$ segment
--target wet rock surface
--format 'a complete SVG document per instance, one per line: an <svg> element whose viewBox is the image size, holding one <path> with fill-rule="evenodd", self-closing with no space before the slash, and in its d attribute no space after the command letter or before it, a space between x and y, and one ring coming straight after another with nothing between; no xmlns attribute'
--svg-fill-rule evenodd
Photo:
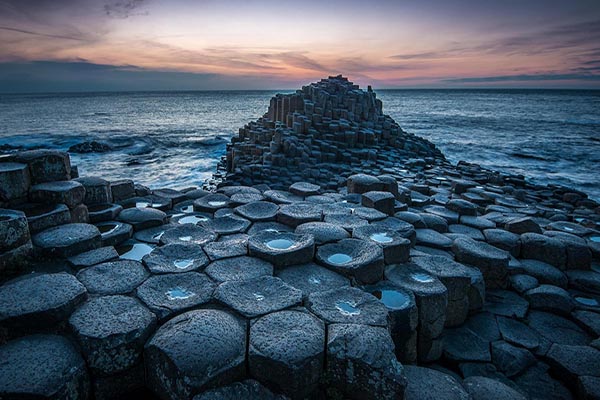
<svg viewBox="0 0 600 400"><path fill-rule="evenodd" d="M583 193L555 185L538 186L519 176L492 171L466 162L451 165L432 144L403 131L383 110L372 90L363 91L342 77L333 77L291 94L274 96L266 115L242 128L228 147L220 169L204 188L150 189L128 180L110 182L95 176L71 181L77 174L66 153L45 150L13 154L0 162L0 280L0 397L13 398L14 391L44 398L253 398L403 398L512 398L551 399L594 398L598 392L598 352L600 348L600 206Z"/></svg>

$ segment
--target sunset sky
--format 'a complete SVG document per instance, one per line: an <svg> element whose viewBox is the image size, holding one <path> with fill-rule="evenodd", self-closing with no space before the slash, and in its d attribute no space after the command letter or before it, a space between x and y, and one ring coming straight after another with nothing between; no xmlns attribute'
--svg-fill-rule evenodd
<svg viewBox="0 0 600 400"><path fill-rule="evenodd" d="M358 83L379 88L523 87L556 88L600 88L600 0L469 1L465 0L329 1L249 0L245 1L171 0L0 0L0 92L116 90L247 89L277 89L294 88L329 75L341 73Z"/></svg>

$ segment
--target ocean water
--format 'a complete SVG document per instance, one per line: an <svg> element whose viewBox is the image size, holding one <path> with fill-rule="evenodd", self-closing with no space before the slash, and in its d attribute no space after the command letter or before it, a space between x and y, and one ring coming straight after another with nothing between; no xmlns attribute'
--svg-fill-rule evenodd
<svg viewBox="0 0 600 400"><path fill-rule="evenodd" d="M45 147L66 150L74 144L94 140L109 144L114 150L104 153L72 154L73 163L78 165L81 175L98 175L108 179L129 178L152 187L182 187L200 184L211 175L229 140L246 122L256 119L266 111L272 91L227 91L223 92L163 92L9 95L0 95L0 151L8 152L18 148L32 148ZM600 198L600 91L506 90L379 90L377 95L383 100L384 111L395 119L403 129L429 139L439 147L450 161L467 160L493 169L524 174L534 182L563 184L585 191L596 199Z"/></svg>

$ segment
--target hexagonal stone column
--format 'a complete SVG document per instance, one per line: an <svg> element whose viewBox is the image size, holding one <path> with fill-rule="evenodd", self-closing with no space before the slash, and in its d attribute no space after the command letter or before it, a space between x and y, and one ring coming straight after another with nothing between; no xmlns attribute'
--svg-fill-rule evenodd
<svg viewBox="0 0 600 400"><path fill-rule="evenodd" d="M125 222L133 226L135 231L146 229L153 227L162 225L166 222L167 216L163 211L149 207L139 208L135 207L122 210L118 217L119 221Z"/></svg>
<svg viewBox="0 0 600 400"><path fill-rule="evenodd" d="M298 305L302 302L302 292L290 286L280 279L270 276L262 276L257 278L240 281L227 281L218 286L214 295L216 300L230 307L247 318L251 318Z"/></svg>
<svg viewBox="0 0 600 400"><path fill-rule="evenodd" d="M453 261L445 257L439 256L427 256L423 257L414 257L413 262L418 266L440 280L448 290L448 304L446 310L446 319L445 326L450 327L458 326L466 320L469 309L469 291L471 284L471 274L470 268L464 265Z"/></svg>
<svg viewBox="0 0 600 400"><path fill-rule="evenodd" d="M328 269L313 263L305 264L287 267L276 272L276 276L283 280L294 288L301 290L305 299L313 292L320 292L346 286L350 286L350 280L347 278Z"/></svg>
<svg viewBox="0 0 600 400"><path fill-rule="evenodd" d="M289 187L289 192L293 194L301 197L305 197L319 194L321 189L319 185L312 184L307 182L296 182Z"/></svg>
<svg viewBox="0 0 600 400"><path fill-rule="evenodd" d="M185 224L166 230L160 237L160 243L164 245L177 243L180 244L192 244L203 245L217 239L217 234L209 229L191 224Z"/></svg>
<svg viewBox="0 0 600 400"><path fill-rule="evenodd" d="M219 209L226 208L230 206L230 198L224 194L218 193L209 194L200 198L195 200L193 205L194 211L201 212L213 213Z"/></svg>
<svg viewBox="0 0 600 400"><path fill-rule="evenodd" d="M441 354L441 342L436 342L436 339L441 335L445 323L448 300L448 291L444 285L434 276L412 263L388 266L385 273L386 279L398 286L414 293L416 299L419 315L418 340L418 347L419 359L424 361L426 360L430 361L438 358Z"/></svg>
<svg viewBox="0 0 600 400"><path fill-rule="evenodd" d="M208 265L209 260L205 253L200 246L189 244L170 244L165 246L156 248L150 253L143 257L143 262L150 271L155 274L170 273L177 273L194 271L199 270Z"/></svg>
<svg viewBox="0 0 600 400"><path fill-rule="evenodd" d="M88 366L95 375L112 375L129 369L135 366L141 359L144 344L156 327L156 316L136 299L125 296L117 295L93 298L85 303L71 315L69 322L72 330L81 347Z"/></svg>
<svg viewBox="0 0 600 400"><path fill-rule="evenodd" d="M27 197L28 192L31 182L28 166L25 164L8 162L0 163L0 187L2 188L0 191L0 201L5 202L9 202Z"/></svg>
<svg viewBox="0 0 600 400"><path fill-rule="evenodd" d="M278 205L274 203L266 201L256 201L239 206L235 208L235 212L241 216L249 220L254 222L265 221L275 221L276 216L279 209Z"/></svg>
<svg viewBox="0 0 600 400"><path fill-rule="evenodd" d="M284 232L262 232L250 236L248 242L249 255L258 257L271 263L277 267L281 267L298 264L303 264L312 261L315 247L313 236L308 234L302 235Z"/></svg>
<svg viewBox="0 0 600 400"><path fill-rule="evenodd" d="M85 195L85 189L83 185L75 181L58 181L54 182L50 182L42 183L32 186L29 195L32 202L48 203L53 204L66 204L69 208L73 208L83 202Z"/></svg>
<svg viewBox="0 0 600 400"><path fill-rule="evenodd" d="M277 221L284 224L295 228L296 227L301 224L309 222L317 222L322 220L322 208L317 204L309 202L298 202L281 206L276 217Z"/></svg>
<svg viewBox="0 0 600 400"><path fill-rule="evenodd" d="M491 289L498 288L504 288L507 286L508 268L510 257L508 252L499 249L486 243L464 238L457 238L452 245L452 249L456 257L457 261L477 267L482 273L487 287Z"/></svg>
<svg viewBox="0 0 600 400"><path fill-rule="evenodd" d="M20 211L0 209L0 275L17 273L23 263L24 259L30 252L32 248L27 219L24 213Z"/></svg>
<svg viewBox="0 0 600 400"><path fill-rule="evenodd" d="M347 185L348 193L356 193L360 194L365 193L371 191L379 191L383 189L384 185L377 177L369 175L363 174L357 174L349 177L347 181Z"/></svg>
<svg viewBox="0 0 600 400"><path fill-rule="evenodd" d="M366 284L374 283L382 279L384 266L384 256L382 247L374 243L356 239L344 239L336 243L327 244L318 248L316 258L317 262L343 275L356 279L358 282Z"/></svg>
<svg viewBox="0 0 600 400"><path fill-rule="evenodd" d="M41 232L33 236L33 244L38 247L45 253L51 256L57 256L68 257L100 247L102 244L100 231L94 225L81 223L74 223L54 227Z"/></svg>
<svg viewBox="0 0 600 400"><path fill-rule="evenodd" d="M379 245L383 248L384 256L384 260L386 264L393 264L406 262L409 260L411 243L409 239L392 229L374 225L368 225L361 227L355 228L352 233L354 238L370 241Z"/></svg>
<svg viewBox="0 0 600 400"><path fill-rule="evenodd" d="M281 395L275 394L255 380L251 379L247 379L240 382L236 382L230 385L220 387L206 391L193 397L193 400L220 400L235 399L258 400L286 400L287 398Z"/></svg>
<svg viewBox="0 0 600 400"><path fill-rule="evenodd" d="M404 392L407 382L403 374L403 367L396 359L394 353L394 344L386 328L355 324L333 324L328 327L327 352L327 375L330 383L347 397L353 399L400 399L404 397Z"/></svg>
<svg viewBox="0 0 600 400"><path fill-rule="evenodd" d="M19 163L23 163L28 165L31 178L33 184L47 182L67 180L71 179L71 171L70 158L68 153L54 150L31 150L17 153L13 155L9 156L10 160Z"/></svg>
<svg viewBox="0 0 600 400"><path fill-rule="evenodd" d="M305 312L289 310L268 314L252 322L250 329L250 337L248 358L250 375L262 382L278 388L278 392L284 393L293 398L306 398L317 388L324 366L325 336L325 324L313 315Z"/></svg>
<svg viewBox="0 0 600 400"><path fill-rule="evenodd" d="M136 261L130 260L120 260L118 261L113 261L100 264L81 270L77 275L77 279L83 283L91 294L103 295L126 294L130 293L148 278L149 274L142 264Z"/></svg>
<svg viewBox="0 0 600 400"><path fill-rule="evenodd" d="M109 182L101 178L97 177L89 177L83 177L75 179L75 180L83 185L85 189L85 196L84 200L85 204L89 205L100 204L105 204L113 202L112 194Z"/></svg>
<svg viewBox="0 0 600 400"><path fill-rule="evenodd" d="M8 328L13 334L23 330L27 331L49 329L67 319L76 306L85 300L87 296L86 288L73 275L64 272L53 274L30 274L11 280L0 286L0 326Z"/></svg>
<svg viewBox="0 0 600 400"><path fill-rule="evenodd" d="M368 191L370 192L363 193L361 197L361 204L366 207L372 208L390 216L394 214L395 201L395 197L392 193L388 192L380 191Z"/></svg>
<svg viewBox="0 0 600 400"><path fill-rule="evenodd" d="M156 331L155 335L146 343L144 355L147 377L147 386L161 398L179 400L185 400L209 388L232 383L243 378L245 374L246 338L246 322L227 312L211 309L186 312L168 321Z"/></svg>
<svg viewBox="0 0 600 400"><path fill-rule="evenodd" d="M245 256L239 257L234 257L218 260L211 263L206 267L204 272L210 277L217 282L222 282L236 280L246 280L256 278L262 276L273 276L273 265L268 262L257 258Z"/></svg>
<svg viewBox="0 0 600 400"><path fill-rule="evenodd" d="M20 338L9 342L0 347L0 397L4 399L22 399L26 398L45 399L87 399L89 394L89 379L85 363L75 346L64 337L52 335L33 335Z"/></svg>
<svg viewBox="0 0 600 400"><path fill-rule="evenodd" d="M364 291L354 287L340 287L340 288L319 292L314 292L309 295L305 306L312 312L327 323L337 323L360 324L379 326L386 327L389 325L389 317L387 307L370 293Z"/></svg>
<svg viewBox="0 0 600 400"><path fill-rule="evenodd" d="M388 281L381 281L379 283L365 287L364 290L370 293L380 300L386 307L388 311L390 320L389 327L395 346L396 355L401 363L415 363L417 360L417 337L418 313L415 296L412 292L401 288L392 284Z"/></svg>
<svg viewBox="0 0 600 400"><path fill-rule="evenodd" d="M188 273L156 275L149 278L136 289L136 294L139 299L148 306L153 313L162 321L170 318L179 313L194 307L207 303L211 301L216 284L204 274L193 272Z"/></svg>

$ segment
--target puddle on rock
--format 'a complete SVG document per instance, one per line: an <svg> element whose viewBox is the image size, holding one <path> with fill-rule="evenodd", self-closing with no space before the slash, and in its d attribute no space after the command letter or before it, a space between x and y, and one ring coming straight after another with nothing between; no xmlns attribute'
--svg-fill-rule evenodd
<svg viewBox="0 0 600 400"><path fill-rule="evenodd" d="M588 306L595 307L599 305L599 303L596 299L592 298L576 296L575 299L575 300L581 304Z"/></svg>
<svg viewBox="0 0 600 400"><path fill-rule="evenodd" d="M181 211L184 213L190 213L194 212L193 205L189 205L187 206L182 208Z"/></svg>
<svg viewBox="0 0 600 400"><path fill-rule="evenodd" d="M162 231L157 233L152 236L152 239L157 240L157 241L161 239L161 238L165 232L166 231Z"/></svg>
<svg viewBox="0 0 600 400"><path fill-rule="evenodd" d="M184 288L180 287L174 287L176 288L169 289L166 293L167 298L170 300L180 300L189 298L195 295L196 294Z"/></svg>
<svg viewBox="0 0 600 400"><path fill-rule="evenodd" d="M209 206L214 207L221 207L226 205L227 203L224 201L209 201L208 204Z"/></svg>
<svg viewBox="0 0 600 400"><path fill-rule="evenodd" d="M414 273L410 275L413 280L417 282L424 283L429 283L434 281L434 279L432 276L425 273Z"/></svg>
<svg viewBox="0 0 600 400"><path fill-rule="evenodd" d="M397 310L402 309L409 303L409 297L403 293L393 289L382 289L370 292L376 297L389 309Z"/></svg>
<svg viewBox="0 0 600 400"><path fill-rule="evenodd" d="M332 255L327 258L328 262L338 265L346 264L352 260L352 257L346 254L342 253L337 253Z"/></svg>
<svg viewBox="0 0 600 400"><path fill-rule="evenodd" d="M321 284L321 280L316 276L312 275L308 277L308 281L313 284L317 285Z"/></svg>
<svg viewBox="0 0 600 400"><path fill-rule="evenodd" d="M136 208L145 208L152 207L156 208L161 206L163 205L159 203L141 202L136 202L135 205Z"/></svg>
<svg viewBox="0 0 600 400"><path fill-rule="evenodd" d="M137 243L133 244L125 244L117 247L116 249L119 254L121 259L133 260L137 261L141 261L144 256L152 251L153 247L148 245L144 243Z"/></svg>
<svg viewBox="0 0 600 400"><path fill-rule="evenodd" d="M105 235L109 235L115 231L119 228L119 225L115 224L109 224L105 225L102 225L98 226L98 228L100 232L103 236Z"/></svg>
<svg viewBox="0 0 600 400"><path fill-rule="evenodd" d="M393 238L389 237L387 233L383 232L381 233L375 233L370 236L370 239L376 242L381 243L389 243L393 241Z"/></svg>
<svg viewBox="0 0 600 400"><path fill-rule="evenodd" d="M178 238L181 242L182 241L186 242L191 241L192 237L193 236L181 236Z"/></svg>
<svg viewBox="0 0 600 400"><path fill-rule="evenodd" d="M208 221L208 218L204 217L200 217L192 215L191 216L187 216L179 219L178 222L180 224L196 224L200 222Z"/></svg>
<svg viewBox="0 0 600 400"><path fill-rule="evenodd" d="M288 249L294 245L294 241L287 239L275 239L267 242L266 245L269 248L275 250L284 250Z"/></svg>
<svg viewBox="0 0 600 400"><path fill-rule="evenodd" d="M355 302L351 301L337 301L335 304L336 309L342 314L348 316L355 316L360 314L360 309L358 309Z"/></svg>
<svg viewBox="0 0 600 400"><path fill-rule="evenodd" d="M588 238L590 239L589 240L593 242L600 243L600 236L592 236Z"/></svg>
<svg viewBox="0 0 600 400"><path fill-rule="evenodd" d="M193 265L194 261L193 259L178 259L180 260L176 260L172 263L174 264L176 268L180 269L184 269L188 268Z"/></svg>

